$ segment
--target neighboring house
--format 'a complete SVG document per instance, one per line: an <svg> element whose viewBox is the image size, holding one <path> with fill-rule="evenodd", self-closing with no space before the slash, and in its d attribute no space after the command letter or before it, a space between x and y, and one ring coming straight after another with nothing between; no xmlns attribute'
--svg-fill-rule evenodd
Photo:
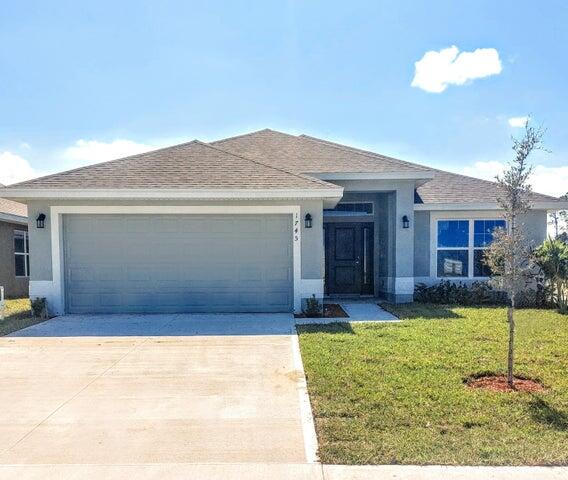
<svg viewBox="0 0 568 480"><path fill-rule="evenodd" d="M24 204L0 198L0 284L4 289L5 297L28 297L29 279L29 251L27 219L27 208ZM0 184L0 188L4 186Z"/></svg>
<svg viewBox="0 0 568 480"><path fill-rule="evenodd" d="M28 204L32 247L30 296L46 296L53 312L255 312L300 310L304 299L313 295L372 295L400 302L412 301L415 282L434 282L444 278L470 281L488 274L481 261L483 249L491 239L491 231L502 219L497 203L498 189L494 183L434 169L303 135L296 136L265 130L206 144L196 141L36 179L5 188L0 194ZM532 210L524 218L526 233L536 244L544 239L547 227L547 212L568 206L558 199L534 193ZM45 214L45 228L37 228L36 218Z"/></svg>

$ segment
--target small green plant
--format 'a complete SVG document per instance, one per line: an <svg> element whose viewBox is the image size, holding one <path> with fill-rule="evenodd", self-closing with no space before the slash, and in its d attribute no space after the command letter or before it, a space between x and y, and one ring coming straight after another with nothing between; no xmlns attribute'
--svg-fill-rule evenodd
<svg viewBox="0 0 568 480"><path fill-rule="evenodd" d="M46 319L48 318L47 303L46 298L42 297L37 297L31 301L31 307L32 313L35 318Z"/></svg>
<svg viewBox="0 0 568 480"><path fill-rule="evenodd" d="M306 306L304 310L305 316L309 318L321 317L323 312L323 307L321 302L316 298L315 294L313 294L312 297L306 300Z"/></svg>

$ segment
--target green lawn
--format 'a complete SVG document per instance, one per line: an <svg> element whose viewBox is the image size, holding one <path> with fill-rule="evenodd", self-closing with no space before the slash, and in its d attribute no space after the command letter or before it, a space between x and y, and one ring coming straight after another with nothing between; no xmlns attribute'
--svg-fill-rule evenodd
<svg viewBox="0 0 568 480"><path fill-rule="evenodd" d="M6 306L3 320L0 320L0 336L4 336L8 334L34 324L42 322L42 320L33 318L31 312L29 299L25 298L26 299L16 299L6 300Z"/></svg>
<svg viewBox="0 0 568 480"><path fill-rule="evenodd" d="M413 304L408 306L386 306L406 322L390 324L340 324L303 326L299 328L302 354L320 447L320 459L327 463L362 464L471 464L504 465L568 464L568 317L548 310L518 310L516 373L538 379L549 389L543 393L501 393L469 389L463 382L469 375L485 371L504 372L506 367L506 314L503 308L459 308Z"/></svg>

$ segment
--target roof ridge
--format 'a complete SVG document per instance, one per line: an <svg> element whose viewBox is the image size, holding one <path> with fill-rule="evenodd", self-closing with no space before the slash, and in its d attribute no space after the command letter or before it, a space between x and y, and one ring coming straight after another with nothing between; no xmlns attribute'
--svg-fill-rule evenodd
<svg viewBox="0 0 568 480"><path fill-rule="evenodd" d="M426 170L432 170L431 168L423 165L403 160L393 157L362 149L355 147L353 147L328 140L322 139L305 134L301 134L296 138L300 138L319 143L325 144L333 148L344 150L349 150L354 151L362 155L373 158L377 158L377 157L393 161L407 165L415 167L419 167Z"/></svg>
<svg viewBox="0 0 568 480"><path fill-rule="evenodd" d="M230 152L213 145L209 143L205 143L197 140L198 143L202 144L211 148L222 152L245 160L268 168L288 174L301 179L309 181L318 185L324 185L329 187L334 185L316 178L308 175L295 173L282 168L266 164L257 160L254 160L244 156Z"/></svg>
<svg viewBox="0 0 568 480"><path fill-rule="evenodd" d="M111 163L128 160L150 153L153 153L174 148L177 148L188 145L192 143L200 142L196 139L190 141L166 147L162 147L154 150L149 150L149 151L109 160L101 162L98 162L67 170L35 178L7 186L5 188L25 186L26 185L37 180L44 180L56 176L79 171L95 166L113 164Z"/></svg>
<svg viewBox="0 0 568 480"><path fill-rule="evenodd" d="M269 128L265 128L263 129L257 130L250 132L220 139L208 143L210 144L214 144L237 139L265 132L281 133L283 132L278 132Z"/></svg>

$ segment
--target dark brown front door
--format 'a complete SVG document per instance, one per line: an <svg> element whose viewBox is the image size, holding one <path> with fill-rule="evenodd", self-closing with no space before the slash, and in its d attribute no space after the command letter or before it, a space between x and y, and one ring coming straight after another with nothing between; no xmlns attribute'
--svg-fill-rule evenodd
<svg viewBox="0 0 568 480"><path fill-rule="evenodd" d="M325 252L326 260L325 285L327 294L373 294L373 223L326 223L324 227L325 233Z"/></svg>

